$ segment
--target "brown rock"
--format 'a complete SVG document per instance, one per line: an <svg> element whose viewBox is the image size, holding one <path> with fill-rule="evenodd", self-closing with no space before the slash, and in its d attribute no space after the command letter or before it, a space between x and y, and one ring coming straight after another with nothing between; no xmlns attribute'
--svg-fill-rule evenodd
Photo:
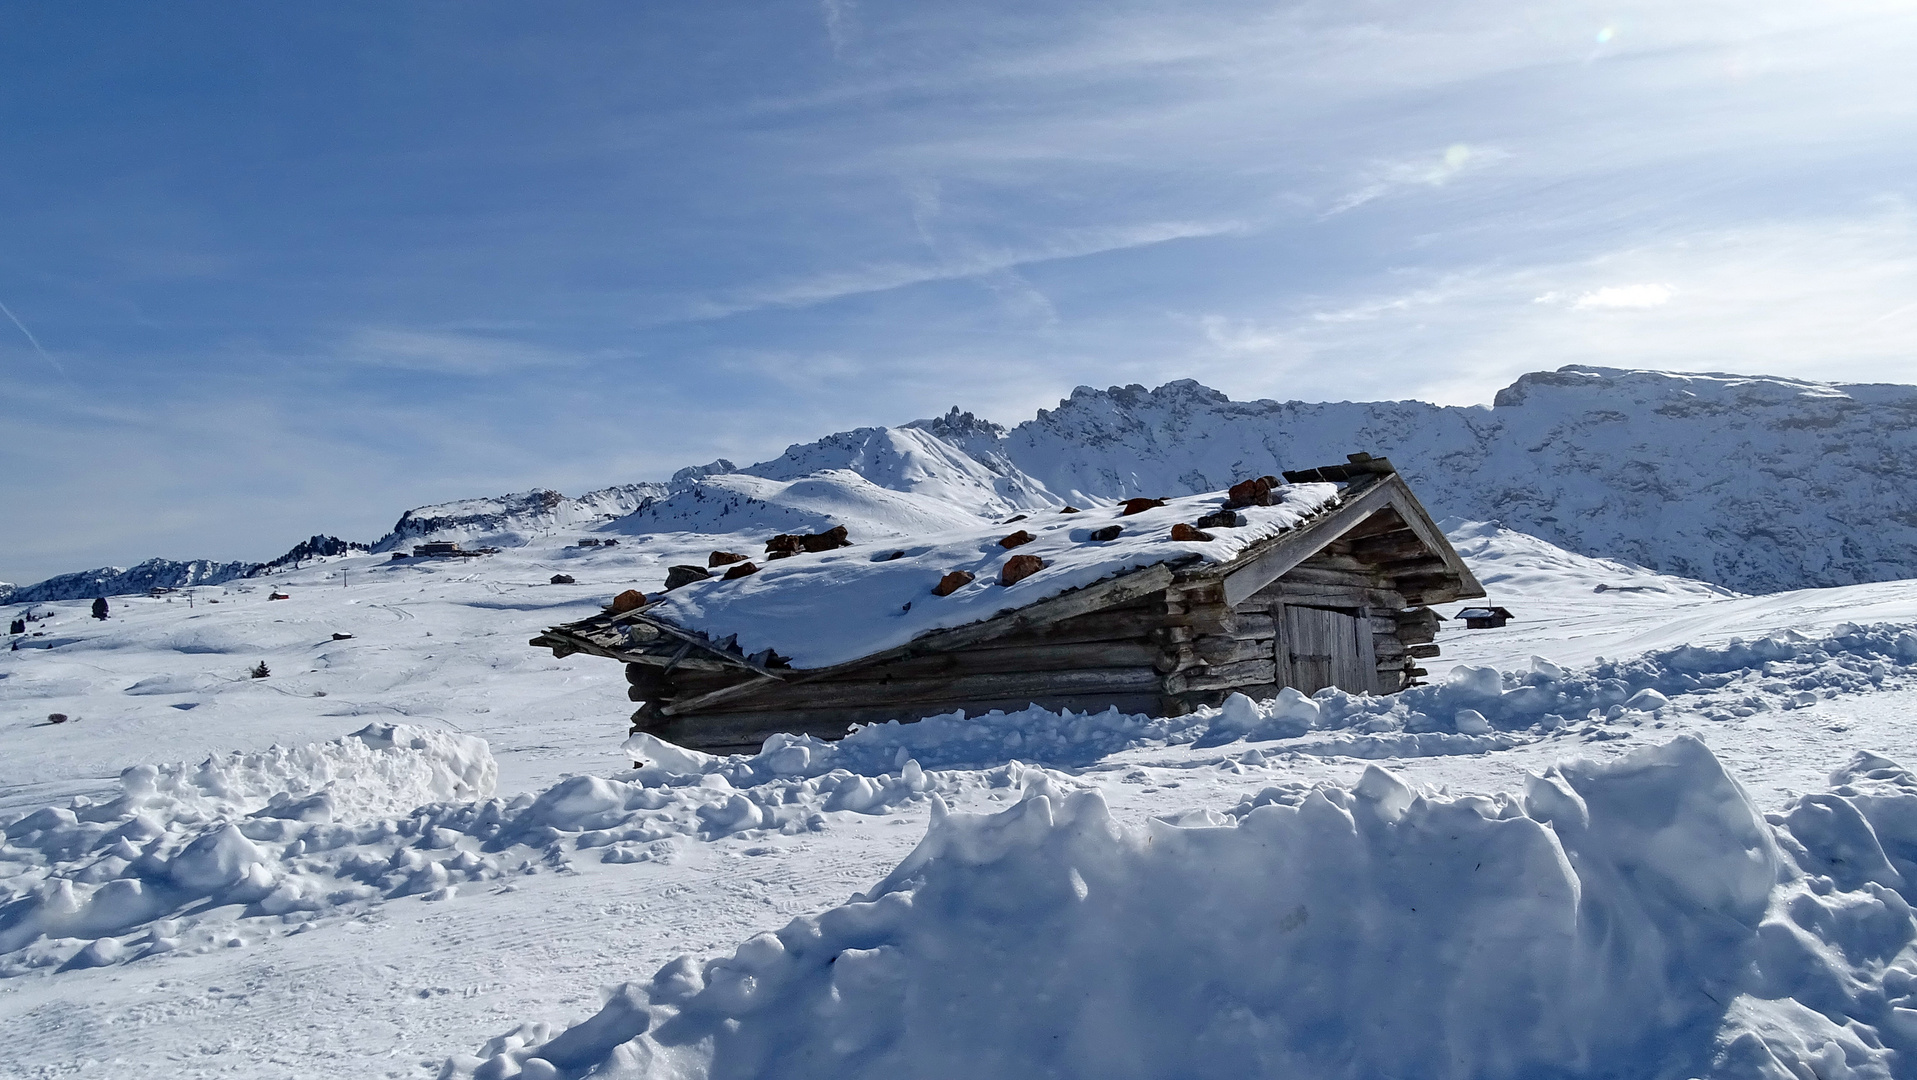
<svg viewBox="0 0 1917 1080"><path fill-rule="evenodd" d="M1019 530L1001 539L998 543L1002 548L1010 549L1035 541L1035 537L1025 530Z"/></svg>
<svg viewBox="0 0 1917 1080"><path fill-rule="evenodd" d="M733 580L757 573L759 569L754 563L747 561L730 567L722 577L722 580Z"/></svg>
<svg viewBox="0 0 1917 1080"><path fill-rule="evenodd" d="M1123 503L1123 509L1120 516L1131 516L1153 508L1165 506L1165 501L1161 499L1134 498L1127 500Z"/></svg>
<svg viewBox="0 0 1917 1080"><path fill-rule="evenodd" d="M1185 542L1196 541L1201 542L1213 540L1212 536L1185 523L1179 523L1174 525L1171 531L1171 540L1178 542Z"/></svg>
<svg viewBox="0 0 1917 1080"><path fill-rule="evenodd" d="M1107 542L1118 538L1124 531L1122 526L1116 525L1111 525L1091 531L1088 535L1088 539L1095 542Z"/></svg>
<svg viewBox="0 0 1917 1080"><path fill-rule="evenodd" d="M707 569L688 564L669 567L665 585L665 590L670 591L691 583L709 578L711 574Z"/></svg>
<svg viewBox="0 0 1917 1080"><path fill-rule="evenodd" d="M999 582L1001 586L1009 586L1029 577L1045 567L1045 562L1037 556L1029 555L1013 555L1004 565L1001 571Z"/></svg>
<svg viewBox="0 0 1917 1080"><path fill-rule="evenodd" d="M933 590L933 595L942 597L948 596L974 580L974 575L968 572L960 570L947 573Z"/></svg>
<svg viewBox="0 0 1917 1080"><path fill-rule="evenodd" d="M845 526L839 525L822 533L799 537L801 547L807 552L821 552L851 545Z"/></svg>
<svg viewBox="0 0 1917 1080"><path fill-rule="evenodd" d="M743 554L724 551L715 551L710 554L708 562L708 568L716 568L720 566L746 561L748 557Z"/></svg>
<svg viewBox="0 0 1917 1080"><path fill-rule="evenodd" d="M1272 493L1280 486L1277 477L1267 475L1240 482L1231 486L1227 493L1226 509L1234 509L1252 505L1265 506L1273 505Z"/></svg>
<svg viewBox="0 0 1917 1080"><path fill-rule="evenodd" d="M1059 510L1058 513L1063 514L1075 514L1083 512L1080 509L1070 505L1066 505Z"/></svg>
<svg viewBox="0 0 1917 1080"><path fill-rule="evenodd" d="M633 610L645 606L647 599L644 594L636 590L629 589L622 592L613 599L611 609L615 614Z"/></svg>

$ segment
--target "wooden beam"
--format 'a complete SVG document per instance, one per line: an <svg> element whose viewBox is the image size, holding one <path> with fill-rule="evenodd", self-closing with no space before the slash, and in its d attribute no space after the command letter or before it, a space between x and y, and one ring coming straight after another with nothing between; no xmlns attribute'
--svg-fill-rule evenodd
<svg viewBox="0 0 1917 1080"><path fill-rule="evenodd" d="M1393 477L1387 477L1384 482L1374 484L1331 511L1279 536L1276 543L1224 575L1226 603L1235 608L1272 581L1278 578L1377 510L1392 505L1392 495L1401 484L1392 484Z"/></svg>

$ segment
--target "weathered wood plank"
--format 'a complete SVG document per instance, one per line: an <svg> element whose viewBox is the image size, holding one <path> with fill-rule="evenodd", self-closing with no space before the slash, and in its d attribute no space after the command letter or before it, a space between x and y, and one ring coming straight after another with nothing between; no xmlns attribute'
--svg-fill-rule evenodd
<svg viewBox="0 0 1917 1080"><path fill-rule="evenodd" d="M1274 655L1275 643L1274 639L1243 639L1226 636L1210 636L1197 639L1192 648L1197 657L1212 666L1256 659L1269 659Z"/></svg>
<svg viewBox="0 0 1917 1080"><path fill-rule="evenodd" d="M856 677L861 680L963 674L1135 667L1150 666L1163 655L1162 647L1141 637L1135 640L1031 643L1007 647L979 647L898 659L859 670Z"/></svg>
<svg viewBox="0 0 1917 1080"><path fill-rule="evenodd" d="M1392 486L1388 480L1384 483L1375 484L1355 496L1347 495L1343 504L1285 534L1273 545L1228 573L1224 578L1226 603L1234 607L1317 551L1326 543L1341 536L1375 510L1390 504Z"/></svg>
<svg viewBox="0 0 1917 1080"><path fill-rule="evenodd" d="M1163 676L1149 666L1140 667L1040 672L1012 672L924 678L816 680L795 686L767 684L733 700L726 711L789 711L797 706L809 708L885 706L890 707L961 700L997 700L1018 697L1040 700L1083 694L1114 694L1156 691ZM675 704L668 709L674 715L697 715L697 710Z"/></svg>
<svg viewBox="0 0 1917 1080"><path fill-rule="evenodd" d="M1276 682L1275 662L1270 658L1223 665L1201 670L1169 676L1165 681L1165 688L1169 693L1234 688L1241 685L1252 685Z"/></svg>

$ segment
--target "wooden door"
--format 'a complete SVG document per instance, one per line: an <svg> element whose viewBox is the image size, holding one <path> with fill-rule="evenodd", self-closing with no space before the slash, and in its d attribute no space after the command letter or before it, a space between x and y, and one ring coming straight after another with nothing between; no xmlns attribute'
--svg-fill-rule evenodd
<svg viewBox="0 0 1917 1080"><path fill-rule="evenodd" d="M1368 622L1363 618L1361 609L1329 608L1286 603L1282 607L1281 631L1277 643L1277 665L1281 684L1291 686L1308 695L1331 685L1356 693L1373 692L1376 682Z"/></svg>

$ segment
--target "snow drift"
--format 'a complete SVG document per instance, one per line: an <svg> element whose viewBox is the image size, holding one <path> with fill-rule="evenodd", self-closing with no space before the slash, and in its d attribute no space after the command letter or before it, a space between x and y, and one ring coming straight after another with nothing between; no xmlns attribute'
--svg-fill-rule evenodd
<svg viewBox="0 0 1917 1080"><path fill-rule="evenodd" d="M1156 819L1137 829L1116 824L1094 791L1061 796L1043 777L1014 808L993 816L937 813L923 844L865 896L748 941L728 958L668 963L651 981L620 986L597 1015L562 1032L528 1026L448 1065L443 1076L804 1077L1517 1077L1560 1076L1885 1077L1912 1074L1917 1037L1917 937L1909 859L1917 839L1917 780L1887 760L1862 757L1832 779L1838 785L1766 820L1700 741L1687 737L1601 765L1573 760L1529 780L1522 794L1454 797L1419 791L1374 766L1354 786L1322 785L1187 827Z"/></svg>

